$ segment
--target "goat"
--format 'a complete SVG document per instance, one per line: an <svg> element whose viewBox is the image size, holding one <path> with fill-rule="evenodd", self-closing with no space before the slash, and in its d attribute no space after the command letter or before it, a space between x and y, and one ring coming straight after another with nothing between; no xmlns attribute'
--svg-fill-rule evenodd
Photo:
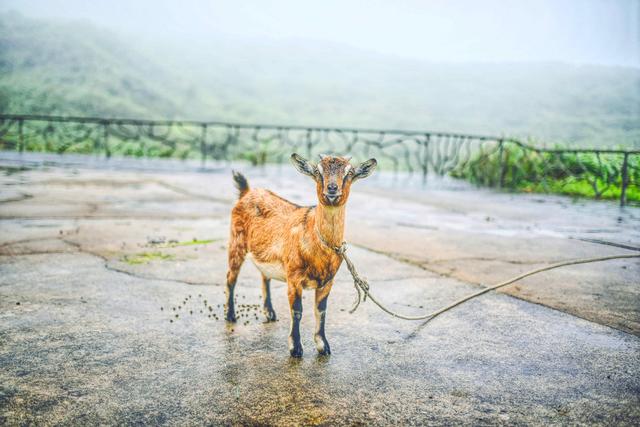
<svg viewBox="0 0 640 427"><path fill-rule="evenodd" d="M228 256L229 267L227 271L225 317L228 322L235 322L234 291L239 272L246 256L250 258L262 274L263 311L268 321L276 321L276 314L271 303L270 282L273 278L287 283L291 320L288 342L290 355L295 358L303 355L299 327L302 316L302 289L315 289L315 311L316 325L314 339L319 354L330 354L331 350L325 335L325 325L327 300L333 284L333 279L343 260L332 248L342 245L344 235L345 205L349 196L351 184L355 181L369 176L378 165L375 159L368 160L353 168L348 158L321 155L320 163L314 164L294 153L291 159L297 171L315 180L318 206L302 207L288 201L265 189L250 189L246 178L234 170L233 177L240 196L232 210Z"/></svg>

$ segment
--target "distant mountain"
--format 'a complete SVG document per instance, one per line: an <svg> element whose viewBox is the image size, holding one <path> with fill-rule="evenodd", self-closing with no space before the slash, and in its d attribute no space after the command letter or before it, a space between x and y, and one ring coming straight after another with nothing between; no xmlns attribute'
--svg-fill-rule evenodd
<svg viewBox="0 0 640 427"><path fill-rule="evenodd" d="M0 109L5 112L26 113L92 115L118 117L174 117L180 113L180 100L184 98L184 89L177 85L171 72L142 53L135 50L126 41L107 31L102 31L81 23L64 25L27 19L16 13L0 14Z"/></svg>
<svg viewBox="0 0 640 427"><path fill-rule="evenodd" d="M149 46L82 23L59 23L36 21L14 13L0 15L0 111L19 113L45 113L154 118L185 118L250 122L441 130L532 137L547 144L640 147L640 70L631 68L571 65L554 63L482 64L434 64L390 57L343 47L324 44L223 39L195 42L187 46L160 42Z"/></svg>

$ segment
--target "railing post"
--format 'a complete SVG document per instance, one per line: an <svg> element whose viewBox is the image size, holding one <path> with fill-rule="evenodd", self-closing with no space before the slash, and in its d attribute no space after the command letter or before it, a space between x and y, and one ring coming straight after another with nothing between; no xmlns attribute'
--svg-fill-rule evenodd
<svg viewBox="0 0 640 427"><path fill-rule="evenodd" d="M105 151L105 155L108 160L111 156L111 153L109 147L109 143L108 138L109 140L108 129L108 125L106 121L103 124L103 144Z"/></svg>
<svg viewBox="0 0 640 427"><path fill-rule="evenodd" d="M306 139L307 139L306 144L306 155L307 159L311 159L312 144L311 137L312 130L310 129L307 130Z"/></svg>
<svg viewBox="0 0 640 427"><path fill-rule="evenodd" d="M430 136L429 134L424 134L425 139L423 143L423 150L422 167L423 177L422 182L423 180L423 185L426 185L427 181L428 171L428 164L429 156L428 152L429 148Z"/></svg>
<svg viewBox="0 0 640 427"><path fill-rule="evenodd" d="M201 166L204 167L206 163L206 141L207 127L207 123L202 125L200 141L201 162Z"/></svg>
<svg viewBox="0 0 640 427"><path fill-rule="evenodd" d="M100 131L100 124L95 125L96 131L95 137L92 138L93 142L92 155L96 156L94 157L99 157L100 149L101 136Z"/></svg>
<svg viewBox="0 0 640 427"><path fill-rule="evenodd" d="M19 146L19 151L21 155L24 151L25 147L24 136L23 127L24 123L24 119L20 118L18 121L18 134L19 138L18 142Z"/></svg>
<svg viewBox="0 0 640 427"><path fill-rule="evenodd" d="M620 200L620 205L621 207L625 206L626 202L626 192L628 184L628 159L629 153L625 153L623 158L622 171L621 169L622 180Z"/></svg>
<svg viewBox="0 0 640 427"><path fill-rule="evenodd" d="M499 175L498 186L499 188L503 188L504 184L504 180L505 176L506 168L504 157L504 142L503 140L499 140Z"/></svg>
<svg viewBox="0 0 640 427"><path fill-rule="evenodd" d="M629 186L636 186L635 178L636 172L634 160L640 151L619 149L589 150L539 148L505 136L481 136L411 131L410 135L401 131L399 139L389 139L389 143L412 144L404 153L406 164L412 173L421 168L423 186L427 183L429 173L433 170L434 175L442 175L458 162L462 162L462 147L467 147L464 141L478 141L482 143L477 150L469 144L465 161L469 165L462 175L471 181L493 187L517 189L519 180L531 180L536 186L562 193L562 188L556 190L549 185L558 176L583 176L594 188L595 197L599 198L614 184L620 187L619 206L627 206ZM144 136L144 129L149 128L149 138L169 144L172 150L169 154L175 155L176 142L168 127L167 134L155 133L154 127L175 126L174 121L123 120L94 117L70 117L35 115L13 115L0 113L2 138L10 138L11 150L21 154L27 151L26 142L30 143L29 149L62 152L79 132L86 132L92 143L95 155L99 156L102 151L108 160L112 155L110 140L113 129L114 149L119 154L122 145L137 142L148 157L150 146ZM318 151L322 144L331 143L330 132L353 133L353 138L347 141L349 147L362 142L363 154L369 154L369 150L385 149L386 132L394 136L396 131L342 128L335 129L297 126L276 128L272 126L244 125L220 122L189 122L188 126L201 126L200 136L192 132L189 142L189 153L193 156L199 148L203 167L209 155L214 159L226 159L228 165L241 149L242 136L247 129L278 129L279 146L284 145L282 139L286 138L295 148L311 158L314 149ZM598 169L594 171L582 156L596 156ZM218 127L226 128L226 140L217 140ZM576 160L572 163L563 160L563 153L574 153ZM262 158L258 152L256 161L264 165L268 152L264 150ZM609 164L622 160L621 169L609 169ZM207 140L209 124L213 130L210 147ZM375 137L359 139L358 132ZM400 159L392 158L396 170ZM262 141L267 144L274 140L272 136ZM288 132L293 132L293 138L289 141ZM498 160L491 157L498 153ZM605 188L598 188L602 181Z"/></svg>

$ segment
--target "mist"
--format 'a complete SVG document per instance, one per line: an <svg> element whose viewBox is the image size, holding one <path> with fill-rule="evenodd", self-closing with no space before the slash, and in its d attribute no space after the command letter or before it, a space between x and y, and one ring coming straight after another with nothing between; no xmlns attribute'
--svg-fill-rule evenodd
<svg viewBox="0 0 640 427"><path fill-rule="evenodd" d="M1 7L20 11L29 16L62 20L85 20L127 35L132 41L189 44L204 44L212 39L228 37L274 42L307 41L333 43L378 53L435 62L450 61L479 61L483 62L544 61L632 66L640 66L639 3L633 0L604 1L600 0L540 0L524 2L508 2L499 0L415 1L386 2L382 1L342 1L332 0L318 3L283 0L273 1L219 2L192 0L178 2L142 0L138 1L24 0L5 0Z"/></svg>
<svg viewBox="0 0 640 427"><path fill-rule="evenodd" d="M0 5L4 18L3 75L0 81L0 108L11 113L72 114L143 118L178 118L330 126L376 127L477 132L533 138L545 144L612 145L640 145L640 3L630 0L602 1L598 0L509 2L503 1L328 1L316 4L290 1L261 2L157 1L4 0Z"/></svg>

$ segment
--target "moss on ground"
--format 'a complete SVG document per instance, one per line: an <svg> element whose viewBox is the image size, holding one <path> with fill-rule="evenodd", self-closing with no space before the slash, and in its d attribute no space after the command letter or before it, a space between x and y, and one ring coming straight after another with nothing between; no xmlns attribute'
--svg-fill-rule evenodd
<svg viewBox="0 0 640 427"><path fill-rule="evenodd" d="M175 259L175 255L167 254L157 251L152 252L145 252L129 255L125 255L121 260L131 265L135 265L146 264L153 261L170 261Z"/></svg>

